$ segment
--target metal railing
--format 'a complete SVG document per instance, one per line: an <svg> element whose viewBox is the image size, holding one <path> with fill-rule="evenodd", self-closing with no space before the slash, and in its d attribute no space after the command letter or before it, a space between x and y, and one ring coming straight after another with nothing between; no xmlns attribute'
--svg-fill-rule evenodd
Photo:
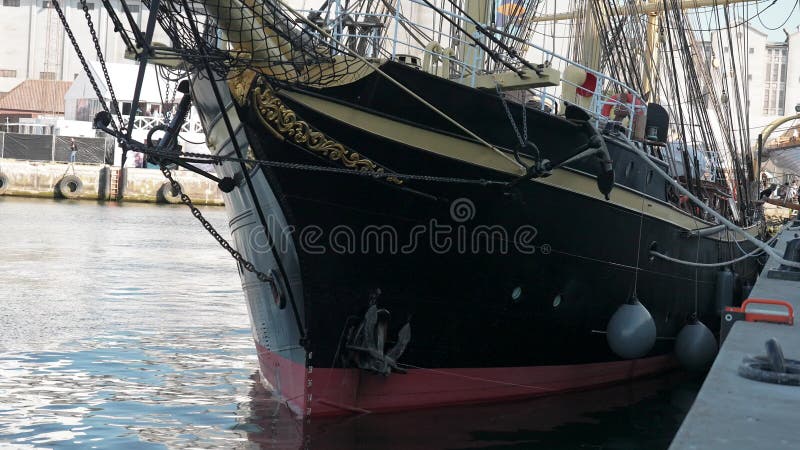
<svg viewBox="0 0 800 450"><path fill-rule="evenodd" d="M140 131L138 130L148 131L158 125L168 125L163 117L151 116L136 116L134 120L134 131ZM189 118L181 125L181 132L203 133L202 125L199 120ZM127 127L129 119L127 117L123 117L123 126Z"/></svg>
<svg viewBox="0 0 800 450"><path fill-rule="evenodd" d="M550 61L557 60L564 64L564 69L569 66L573 66L595 77L595 87L591 92L589 107L576 103L571 103L587 112L593 119L595 126L600 128L609 122L615 122L625 129L629 139L632 135L635 119L644 120L647 108L646 103L638 92L623 82L537 45L530 41L525 40L524 42L528 47L538 51L551 58ZM530 90L537 93L544 99L554 99L563 103L567 99L561 94L548 94L548 88L535 88ZM575 89L576 93L581 92L590 92L585 87L562 77L562 94L564 88ZM628 125L613 119L614 110L618 108L625 108L628 112ZM542 110L545 106L545 101L541 101ZM624 95L625 99L621 100L620 95Z"/></svg>

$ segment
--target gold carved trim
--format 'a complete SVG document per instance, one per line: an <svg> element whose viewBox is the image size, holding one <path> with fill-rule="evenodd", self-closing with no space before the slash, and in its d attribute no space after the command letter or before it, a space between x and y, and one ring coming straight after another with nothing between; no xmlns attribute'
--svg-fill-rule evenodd
<svg viewBox="0 0 800 450"><path fill-rule="evenodd" d="M228 84L232 97L236 103L240 106L246 105L250 88L257 73L252 70L243 70L228 80Z"/></svg>
<svg viewBox="0 0 800 450"><path fill-rule="evenodd" d="M288 140L330 160L338 162L348 168L364 172L384 173L384 169L371 160L362 156L358 153L347 149L341 143L329 138L323 133L316 131L306 122L299 120L294 112L279 99L269 85L262 84L253 88L252 93L253 105L262 124L278 138L282 140ZM386 180L397 185L403 184L403 181L390 175Z"/></svg>

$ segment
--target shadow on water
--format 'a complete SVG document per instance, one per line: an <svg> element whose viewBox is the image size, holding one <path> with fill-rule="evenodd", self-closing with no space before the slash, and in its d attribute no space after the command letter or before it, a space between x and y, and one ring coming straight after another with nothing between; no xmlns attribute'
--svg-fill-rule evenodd
<svg viewBox="0 0 800 450"><path fill-rule="evenodd" d="M392 414L371 414L335 419L312 419L307 425L293 418L290 412L271 397L269 392L256 381L251 395L247 423L238 427L247 432L248 439L262 449L384 449L388 450L471 449L666 449L688 411L703 380L678 372L663 376L641 380L630 384L512 403L434 409Z"/></svg>

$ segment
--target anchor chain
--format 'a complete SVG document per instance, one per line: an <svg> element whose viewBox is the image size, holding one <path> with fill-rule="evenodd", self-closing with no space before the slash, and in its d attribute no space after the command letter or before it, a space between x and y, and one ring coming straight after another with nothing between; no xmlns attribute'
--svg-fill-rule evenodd
<svg viewBox="0 0 800 450"><path fill-rule="evenodd" d="M111 99L113 108L116 114L121 128L124 124L116 97L107 67L105 59L103 55L99 40L90 14L86 0L80 0L81 5L83 10L92 39L94 47L96 51L98 60L102 69L104 77ZM131 106L135 108L135 104Z"/></svg>
<svg viewBox="0 0 800 450"><path fill-rule="evenodd" d="M58 0L54 0L52 4L55 8L61 22L70 40L83 69L104 111L109 111L108 106L94 76L93 75L76 39L72 30L68 23L59 3ZM119 121L119 126L112 120L110 123L113 129L119 131L125 129L119 110L118 104L114 103L114 109L116 110ZM113 101L116 102L110 82L109 81L108 85ZM101 64L106 74L105 61L101 59ZM91 27L94 39L96 39L96 35ZM96 41L96 49L100 42Z"/></svg>
<svg viewBox="0 0 800 450"><path fill-rule="evenodd" d="M516 122L511 112L504 95L500 89L500 85L496 83L496 91L499 98L500 99L510 123L516 136L520 146L524 148L527 144L528 140L528 132L526 112L527 108L523 101L522 108L522 121L523 133L521 134Z"/></svg>
<svg viewBox="0 0 800 450"><path fill-rule="evenodd" d="M244 258L242 254L232 247L226 240L203 215L199 209L195 206L190 198L183 191L179 183L174 179L170 170L165 166L161 164L160 168L163 174L170 182L173 192L179 192L181 201L190 208L192 214L221 246L246 270L256 275L259 280L274 286L274 280L272 276L256 269L254 264Z"/></svg>

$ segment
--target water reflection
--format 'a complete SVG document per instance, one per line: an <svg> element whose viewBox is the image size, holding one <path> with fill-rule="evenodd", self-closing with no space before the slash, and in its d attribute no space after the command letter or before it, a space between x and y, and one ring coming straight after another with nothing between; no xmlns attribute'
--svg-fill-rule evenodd
<svg viewBox="0 0 800 450"><path fill-rule="evenodd" d="M0 449L8 442L16 448L249 448L245 433L234 428L246 421L237 405L249 402L250 376L257 367L236 265L183 208L128 204L124 206L0 198L0 244L5 258L0 278L0 400ZM220 230L226 230L224 209L206 208L205 214Z"/></svg>
<svg viewBox="0 0 800 450"><path fill-rule="evenodd" d="M433 409L394 414L365 415L333 420L312 419L305 427L292 417L287 408L281 406L258 384L254 384L251 403L244 408L249 421L248 438L262 449L312 449L316 450L351 449L419 450L426 449L572 449L576 448L649 449L667 448L692 402L701 382L678 372L664 376L642 380L626 385L514 403Z"/></svg>
<svg viewBox="0 0 800 450"><path fill-rule="evenodd" d="M3 353L0 366L0 437L15 444L50 445L57 443L59 448L147 448L147 443L159 448L209 448L232 447L219 443L243 441L241 433L230 431L231 426L244 419L236 404L250 401L246 394L253 388L247 374L251 372L254 362L248 355L252 348L224 346L209 348L208 344L218 339L249 344L247 329L237 333L188 335L184 333L155 335L99 336L96 347L77 350L33 353Z"/></svg>

